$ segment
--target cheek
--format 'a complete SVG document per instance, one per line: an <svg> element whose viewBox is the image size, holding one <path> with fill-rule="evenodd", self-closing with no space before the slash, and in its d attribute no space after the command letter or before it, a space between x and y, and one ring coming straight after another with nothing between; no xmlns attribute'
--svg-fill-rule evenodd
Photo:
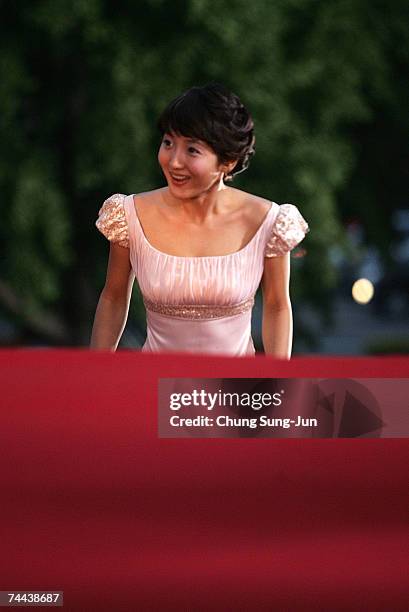
<svg viewBox="0 0 409 612"><path fill-rule="evenodd" d="M199 175L203 177L209 178L213 176L217 172L217 168L213 161L208 159L202 158L197 158L191 161L190 167L193 172L199 176Z"/></svg>
<svg viewBox="0 0 409 612"><path fill-rule="evenodd" d="M185 166L188 170L190 174L196 176L197 179L212 179L217 172L217 162L212 159L209 159L203 156L204 157L193 157L185 159ZM171 154L165 149L160 146L157 156L158 162L163 170L167 170L169 165Z"/></svg>
<svg viewBox="0 0 409 612"><path fill-rule="evenodd" d="M167 154L165 150L161 147L158 152L157 159L158 159L158 163L163 167L166 164L167 160Z"/></svg>

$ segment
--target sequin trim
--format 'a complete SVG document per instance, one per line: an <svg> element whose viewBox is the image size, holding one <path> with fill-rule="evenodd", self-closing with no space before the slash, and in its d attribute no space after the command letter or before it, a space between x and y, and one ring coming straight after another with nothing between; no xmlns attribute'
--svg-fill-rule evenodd
<svg viewBox="0 0 409 612"><path fill-rule="evenodd" d="M99 216L95 224L99 231L110 241L117 243L121 246L129 248L129 242L128 229L124 206L124 200L126 196L123 194L114 194L105 200L99 211Z"/></svg>
<svg viewBox="0 0 409 612"><path fill-rule="evenodd" d="M233 306L228 305L224 306L208 305L177 305L158 303L152 301L145 298L143 299L146 309L166 316L194 320L201 320L222 318L244 313L252 308L254 304L254 299L253 297Z"/></svg>
<svg viewBox="0 0 409 612"><path fill-rule="evenodd" d="M307 223L300 213L297 207L291 204L282 204L273 225L272 234L266 246L265 257L274 257L283 255L300 243L309 231L309 227Z"/></svg>

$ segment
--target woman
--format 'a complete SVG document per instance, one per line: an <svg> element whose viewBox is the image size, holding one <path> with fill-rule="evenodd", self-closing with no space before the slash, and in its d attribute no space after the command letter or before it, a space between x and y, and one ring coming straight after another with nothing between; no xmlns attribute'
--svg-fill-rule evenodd
<svg viewBox="0 0 409 612"><path fill-rule="evenodd" d="M91 348L116 350L126 322L134 277L138 280L147 313L147 339L141 351L148 352L172 351L242 356L255 354L251 333L251 313L255 294L261 281L263 296L262 336L265 353L279 358L290 359L292 340L292 316L289 294L290 250L301 241L309 227L293 204L278 204L227 185L234 176L248 167L255 143L252 118L237 96L220 84L212 83L202 87L193 87L179 96L167 106L157 123L162 136L158 160L167 182L167 187L132 195L116 194L104 201L96 225L111 243L106 282L98 303L91 340Z"/></svg>

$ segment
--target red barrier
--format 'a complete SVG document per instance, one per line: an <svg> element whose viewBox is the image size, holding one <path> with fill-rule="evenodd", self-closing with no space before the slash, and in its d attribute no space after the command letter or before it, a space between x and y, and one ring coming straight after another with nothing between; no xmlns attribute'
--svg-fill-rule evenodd
<svg viewBox="0 0 409 612"><path fill-rule="evenodd" d="M2 560L0 590L63 590L65 610L194 610L406 610L408 593L408 441L404 439L302 440L240 439L159 439L157 435L157 382L159 377L408 377L409 361L403 358L371 359L296 359L285 363L262 357L237 359L193 356L144 355L125 351L114 354L69 350L17 350L0 352L1 382L1 538Z"/></svg>

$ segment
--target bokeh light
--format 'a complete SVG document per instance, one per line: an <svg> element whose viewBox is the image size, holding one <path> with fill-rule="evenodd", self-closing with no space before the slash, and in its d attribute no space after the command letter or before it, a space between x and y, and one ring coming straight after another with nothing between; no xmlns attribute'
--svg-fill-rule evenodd
<svg viewBox="0 0 409 612"><path fill-rule="evenodd" d="M372 298L374 294L374 287L371 281L365 278L361 278L354 282L352 289L352 296L355 301L361 304L365 304L369 303Z"/></svg>

